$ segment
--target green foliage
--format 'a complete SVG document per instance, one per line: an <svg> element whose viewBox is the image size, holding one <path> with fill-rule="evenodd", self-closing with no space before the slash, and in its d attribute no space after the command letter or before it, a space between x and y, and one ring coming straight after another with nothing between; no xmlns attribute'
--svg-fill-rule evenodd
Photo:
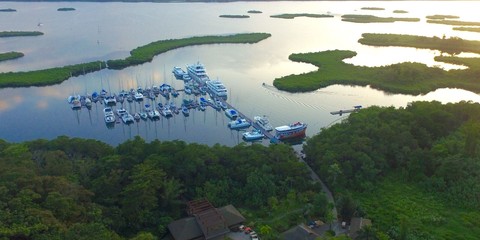
<svg viewBox="0 0 480 240"><path fill-rule="evenodd" d="M426 23L440 24L458 26L480 26L480 22L475 22L463 21L455 20L437 19L430 19L426 21L428 22Z"/></svg>
<svg viewBox="0 0 480 240"><path fill-rule="evenodd" d="M147 143L139 137L129 140L115 148L98 141L73 138L63 136L51 141L43 140L12 144L0 140L0 236L8 238L49 239L117 239L121 238L146 239L161 239L168 231L168 223L185 215L185 200L207 197L217 208L232 203L255 223L272 238L303 220L304 205L313 201L313 192L320 190L305 178L309 171L299 162L292 149L286 145L274 145L267 147L260 145L239 145L233 148L217 145L210 147L198 144L188 144L180 141L166 142L154 141Z"/></svg>
<svg viewBox="0 0 480 240"><path fill-rule="evenodd" d="M256 10L249 10L248 13L254 14L258 14L262 13L262 11Z"/></svg>
<svg viewBox="0 0 480 240"><path fill-rule="evenodd" d="M365 15L345 14L347 15L342 15L342 21L352 22L357 23L390 23L399 21L410 22L418 22L421 20L418 18L407 18L387 17L379 17L371 15Z"/></svg>
<svg viewBox="0 0 480 240"><path fill-rule="evenodd" d="M443 105L437 102L415 102L401 109L372 107L352 114L344 121L320 132L317 136L310 138L304 148L308 162L335 192L339 214L344 218L355 214L364 215L373 220L374 225L394 239L400 239L403 235L408 239L451 239L455 233L462 232L462 239L474 239L480 232L480 227L471 225L471 220L480 216L480 149L480 105L466 102ZM360 208L356 207L357 200Z"/></svg>
<svg viewBox="0 0 480 240"><path fill-rule="evenodd" d="M284 14L272 15L269 17L274 18L292 19L293 19L297 17L302 17L319 18L331 18L335 17L333 15L319 14L318 14L300 13L298 14Z"/></svg>
<svg viewBox="0 0 480 240"><path fill-rule="evenodd" d="M437 14L435 15L430 15L425 17L428 19L437 20L454 19L458 19L459 17L460 16L450 15L445 15Z"/></svg>
<svg viewBox="0 0 480 240"><path fill-rule="evenodd" d="M182 39L178 39L162 40L145 45L134 49L130 52L131 56L127 57L126 59L112 60L107 61L108 65L110 69L122 69L130 66L142 64L151 61L154 56L171 50L183 47L196 45L227 43L256 43L271 36L271 34L265 33L246 33L244 34L239 34L223 36L210 36L194 37Z"/></svg>
<svg viewBox="0 0 480 240"><path fill-rule="evenodd" d="M58 8L57 11L74 11L77 9L70 7L66 7L62 8Z"/></svg>
<svg viewBox="0 0 480 240"><path fill-rule="evenodd" d="M279 89L291 92L304 92L311 91L334 84L344 84L364 86L368 85L374 88L393 93L416 94L426 93L439 88L451 87L464 89L476 92L480 92L477 76L480 72L480 58L466 58L439 56L434 60L464 65L469 69L445 71L439 68L427 66L423 64L408 62L378 67L371 67L357 66L343 62L344 59L353 57L357 54L352 51L332 50L323 52L294 54L288 56L291 61L310 63L318 67L317 71L295 75L290 75L275 79L273 85ZM456 38L442 39L436 37L430 38L417 36L390 34L362 34L363 38L358 41L364 44L379 46L405 46L436 49L453 53L465 51L478 52L480 48L480 41L470 41Z"/></svg>
<svg viewBox="0 0 480 240"><path fill-rule="evenodd" d="M377 7L362 7L361 10L385 10L385 8Z"/></svg>
<svg viewBox="0 0 480 240"><path fill-rule="evenodd" d="M219 15L219 17L224 18L250 18L250 16L246 15Z"/></svg>
<svg viewBox="0 0 480 240"><path fill-rule="evenodd" d="M394 10L393 13L402 14L408 13L408 11L404 10Z"/></svg>
<svg viewBox="0 0 480 240"><path fill-rule="evenodd" d="M45 34L43 32L35 31L3 31L1 32L0 33L0 37L10 37L27 36L37 36Z"/></svg>
<svg viewBox="0 0 480 240"><path fill-rule="evenodd" d="M6 9L0 9L0 12L16 12L17 10L16 9L8 8Z"/></svg>
<svg viewBox="0 0 480 240"><path fill-rule="evenodd" d="M0 62L3 61L10 60L22 57L24 56L24 54L20 52L7 52L5 53L0 53Z"/></svg>
<svg viewBox="0 0 480 240"><path fill-rule="evenodd" d="M480 32L480 27L454 27L453 30L462 31L476 32Z"/></svg>

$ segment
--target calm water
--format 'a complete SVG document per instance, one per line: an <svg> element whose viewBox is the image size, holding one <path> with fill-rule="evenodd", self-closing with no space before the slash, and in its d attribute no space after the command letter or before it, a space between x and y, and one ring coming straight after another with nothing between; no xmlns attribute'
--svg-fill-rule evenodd
<svg viewBox="0 0 480 240"><path fill-rule="evenodd" d="M480 2L403 2L287 2L185 3L34 3L0 2L0 8L17 8L15 13L0 13L0 31L25 30L36 30L44 32L44 36L0 39L0 52L17 51L25 53L24 58L0 63L0 72L33 70L96 60L105 60L126 57L131 49L157 40L183 37L251 32L269 32L273 37L256 44L212 45L188 47L171 51L156 57L152 62L118 71L105 70L74 78L55 86L8 89L0 90L0 138L15 142L40 138L52 139L60 135L98 139L115 145L139 134L148 141L155 139L166 140L180 139L189 142L232 145L242 142L240 132L227 130L228 118L210 108L205 112L192 112L188 118L181 115L155 122L143 121L130 125L116 124L112 130L105 126L102 113L103 105L97 104L90 110L72 111L65 100L71 94L99 91L102 87L113 92L134 87L158 85L165 82L180 89L184 82L173 79L171 68L200 61L205 65L211 78L222 80L230 92L228 101L249 116L267 114L273 126L299 121L309 123L307 135L312 136L325 127L340 120L340 116L333 116L328 112L350 108L355 105L405 106L409 102L419 100L437 100L443 102L457 102L463 100L480 101L479 94L457 89L441 89L422 96L389 94L366 87L332 86L309 93L293 94L279 91L270 86L275 78L315 70L311 65L289 62L288 55L292 53L342 49L358 51L358 56L345 61L358 65L377 66L407 61L414 61L449 69L462 67L434 62L437 51L390 47L386 48L363 46L357 43L361 34L367 32L412 34L430 36L458 36L465 39L480 40L480 34L452 31L450 26L425 23L425 16L435 14L459 15L464 21L480 21L480 17L469 9L479 9ZM419 17L422 22L412 23L355 24L341 21L341 14L372 14L380 16L394 16L392 10L408 10L409 14L401 14L402 17ZM336 17L323 19L299 18L291 20L270 18L269 16L282 13L331 13ZM227 19L217 17L222 14L245 14L251 9L262 10L263 14L252 14L250 19ZM133 112L140 110L141 105L127 103L125 107ZM386 11L365 11L360 7L384 7ZM57 12L58 7L75 7L75 12ZM179 106L182 95L176 101Z"/></svg>

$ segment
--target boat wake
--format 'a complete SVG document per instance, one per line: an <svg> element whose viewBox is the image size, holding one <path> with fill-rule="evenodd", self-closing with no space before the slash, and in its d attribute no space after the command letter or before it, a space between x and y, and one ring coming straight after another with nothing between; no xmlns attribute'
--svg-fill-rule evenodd
<svg viewBox="0 0 480 240"><path fill-rule="evenodd" d="M316 106L302 102L303 101L296 100L288 96L289 95L295 95L292 93L288 93L280 91L273 86L264 83L264 84L261 85L266 89L269 94L278 98L283 99L296 104L302 106L312 109L319 110L327 110L327 109L321 106Z"/></svg>

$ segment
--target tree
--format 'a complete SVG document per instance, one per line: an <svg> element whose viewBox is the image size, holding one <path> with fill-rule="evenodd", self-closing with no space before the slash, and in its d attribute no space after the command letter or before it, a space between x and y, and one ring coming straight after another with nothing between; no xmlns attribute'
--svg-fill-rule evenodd
<svg viewBox="0 0 480 240"><path fill-rule="evenodd" d="M370 225L366 225L368 226L364 226L359 230L357 232L358 236L354 239L357 240L378 240L377 235L375 229Z"/></svg>

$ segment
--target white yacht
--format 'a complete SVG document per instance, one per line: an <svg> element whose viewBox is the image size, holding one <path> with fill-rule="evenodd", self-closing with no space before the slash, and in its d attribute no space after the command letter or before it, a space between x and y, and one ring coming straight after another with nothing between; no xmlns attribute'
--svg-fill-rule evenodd
<svg viewBox="0 0 480 240"><path fill-rule="evenodd" d="M243 118L237 118L237 120L232 121L228 123L228 127L231 129L237 129L246 128L250 126L252 124L245 119Z"/></svg>
<svg viewBox="0 0 480 240"><path fill-rule="evenodd" d="M247 141L252 141L261 139L265 136L264 135L261 131L257 129L253 129L252 131L246 132L242 134L244 139Z"/></svg>
<svg viewBox="0 0 480 240"><path fill-rule="evenodd" d="M203 84L210 79L209 78L206 72L204 65L198 62L196 64L188 65L187 66L187 72L190 77L194 80L202 84Z"/></svg>
<svg viewBox="0 0 480 240"><path fill-rule="evenodd" d="M264 116L254 116L254 120L260 127L266 131L271 131L273 130L273 126L269 123L269 120L267 116L263 115Z"/></svg>
<svg viewBox="0 0 480 240"><path fill-rule="evenodd" d="M223 83L218 80L213 80L211 81L207 81L206 84L211 94L215 95L213 96L223 97L227 97L228 92Z"/></svg>
<svg viewBox="0 0 480 240"><path fill-rule="evenodd" d="M113 123L115 122L115 118L112 108L108 107L106 107L106 109L105 107L103 111L104 113L104 119L106 123Z"/></svg>

